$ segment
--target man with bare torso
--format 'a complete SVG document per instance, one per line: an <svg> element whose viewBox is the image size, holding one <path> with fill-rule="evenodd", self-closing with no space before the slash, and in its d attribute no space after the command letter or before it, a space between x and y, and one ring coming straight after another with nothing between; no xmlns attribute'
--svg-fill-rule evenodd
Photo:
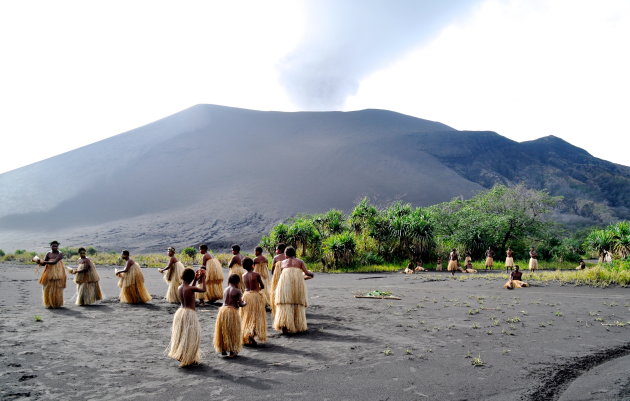
<svg viewBox="0 0 630 401"><path fill-rule="evenodd" d="M531 247L529 253L530 258L529 263L529 270L533 272L537 271L538 266L538 262L537 257L538 257L537 253L534 248L535 247Z"/></svg>
<svg viewBox="0 0 630 401"><path fill-rule="evenodd" d="M513 252L511 248L509 247L508 246L506 253L506 259L505 264L506 272L510 270L513 270L514 268Z"/></svg>
<svg viewBox="0 0 630 401"><path fill-rule="evenodd" d="M447 269L454 276L455 272L457 271L461 272L462 270L459 266L458 255L457 251L454 247L451 252L449 254L449 260L448 264Z"/></svg>
<svg viewBox="0 0 630 401"><path fill-rule="evenodd" d="M50 243L51 251L46 254L44 260L36 259L37 264L44 266L44 270L38 282L43 286L43 303L46 308L59 308L63 306L63 291L66 286L66 269L63 262L63 255L58 248L60 244L57 240Z"/></svg>

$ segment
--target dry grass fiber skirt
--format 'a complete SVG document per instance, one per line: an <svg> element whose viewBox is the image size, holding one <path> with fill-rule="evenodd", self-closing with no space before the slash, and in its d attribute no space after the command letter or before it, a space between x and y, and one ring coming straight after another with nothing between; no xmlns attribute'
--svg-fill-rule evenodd
<svg viewBox="0 0 630 401"><path fill-rule="evenodd" d="M260 343L265 343L267 336L267 325L265 305L265 299L262 291L246 291L243 296L243 300L248 304L244 307L240 308L239 312L241 320L242 330L242 340L244 344L248 344L251 337L256 337Z"/></svg>
<svg viewBox="0 0 630 401"><path fill-rule="evenodd" d="M214 337L214 348L216 352L229 352L237 354L242 349L241 326L241 321L238 309L230 306L222 306L219 311L216 319Z"/></svg>
<svg viewBox="0 0 630 401"><path fill-rule="evenodd" d="M201 359L200 348L201 329L197 314L194 310L187 308L180 307L176 312L173 319L170 343L167 355L171 358L178 360L181 367L199 363Z"/></svg>
<svg viewBox="0 0 630 401"><path fill-rule="evenodd" d="M273 327L276 330L281 331L285 330L290 333L304 332L308 329L305 310L308 305L307 300L307 292L304 280L304 275L302 270L297 268L283 268L275 292L274 298L275 306L275 313Z"/></svg>

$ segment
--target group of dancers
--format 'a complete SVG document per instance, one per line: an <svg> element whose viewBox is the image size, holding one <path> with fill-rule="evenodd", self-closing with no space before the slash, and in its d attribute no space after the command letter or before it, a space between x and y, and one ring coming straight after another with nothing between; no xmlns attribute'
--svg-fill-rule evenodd
<svg viewBox="0 0 630 401"><path fill-rule="evenodd" d="M514 265L513 250L508 246L506 253L505 265L506 271L510 271L510 277L507 283L503 287L509 289L519 288L529 286L526 282L522 281L522 273L518 265ZM463 267L460 265L459 256L456 248L453 248L449 254L448 259L447 269L453 276L456 272L469 273L477 273L477 270L473 268L472 261L472 257L470 252L465 253L465 263ZM406 274L412 274L427 271L423 266L422 260L418 260L415 267L411 261L403 271ZM535 272L538 268L538 255L534 247L531 247L529 253L530 258L529 263L529 268L531 272ZM485 269L492 269L494 265L494 260L495 252L489 247L485 253ZM443 271L442 258L438 255L436 267L436 271ZM578 268L584 265L582 262Z"/></svg>
<svg viewBox="0 0 630 401"><path fill-rule="evenodd" d="M273 316L273 328L285 334L303 332L308 329L306 318L307 293L304 281L315 276L297 256L295 249L280 243L277 247L270 274L268 261L261 247L256 247L254 259L241 256L239 245L232 245L232 257L228 265L228 286L223 290L224 275L220 262L209 253L206 245L201 245L202 263L198 269L186 268L177 258L173 247L168 248L169 264L159 270L168 286L165 297L167 302L181 304L173 319L170 344L166 354L180 362L181 367L201 362L200 350L201 328L195 309L197 300L202 305L224 299L217 315L214 336L214 350L228 357L236 357L244 344L254 345L265 342L267 337L267 324L266 307L270 309ZM57 308L63 306L63 291L66 286L66 271L74 275L77 286L76 305L89 305L103 298L95 265L86 255L85 249L80 247L77 268L66 268L63 262L63 255L59 250L59 242L50 242L51 249L42 260L36 257L32 260L45 267L39 281L43 288L43 303L46 308ZM144 285L144 278L140 266L130 258L130 251L124 250L120 256L125 262L124 268L115 271L118 281L121 303L138 304L149 302L152 298Z"/></svg>

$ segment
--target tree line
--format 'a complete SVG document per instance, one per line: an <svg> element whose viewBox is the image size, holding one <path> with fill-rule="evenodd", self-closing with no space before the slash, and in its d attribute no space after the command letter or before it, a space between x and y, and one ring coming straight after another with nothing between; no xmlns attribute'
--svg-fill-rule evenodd
<svg viewBox="0 0 630 401"><path fill-rule="evenodd" d="M542 260L577 261L588 251L593 249L593 243L586 240L592 235L591 230L581 230L568 235L561 227L551 221L550 213L563 198L549 195L546 191L532 190L520 184L512 187L497 185L467 200L460 198L427 207L414 207L409 203L395 202L381 209L373 204L365 197L347 214L335 209L321 214L299 215L273 227L268 234L262 237L259 245L272 254L276 243L284 242L296 247L301 257L307 260L321 262L325 268L348 267L360 265L373 265L406 261L434 261L440 255L444 260L451 248L456 248L460 253L469 252L474 259L483 259L486 249L491 248L500 258L509 246L515 253L516 258L525 259L531 246L535 246ZM604 243L605 249L618 249L623 258L628 255L628 234L619 235L624 246L613 248L610 241ZM629 223L623 222L608 230L623 230Z"/></svg>

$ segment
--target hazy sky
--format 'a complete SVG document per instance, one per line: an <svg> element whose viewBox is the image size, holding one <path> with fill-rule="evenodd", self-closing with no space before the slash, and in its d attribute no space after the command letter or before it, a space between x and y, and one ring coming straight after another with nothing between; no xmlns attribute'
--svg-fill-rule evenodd
<svg viewBox="0 0 630 401"><path fill-rule="evenodd" d="M3 151L0 160L0 173L133 129L199 103L282 111L382 108L441 122L460 130L491 130L520 142L554 134L604 159L630 166L630 120L626 116L630 107L630 0L397 0L177 1L1 0L0 5L0 127Z"/></svg>

